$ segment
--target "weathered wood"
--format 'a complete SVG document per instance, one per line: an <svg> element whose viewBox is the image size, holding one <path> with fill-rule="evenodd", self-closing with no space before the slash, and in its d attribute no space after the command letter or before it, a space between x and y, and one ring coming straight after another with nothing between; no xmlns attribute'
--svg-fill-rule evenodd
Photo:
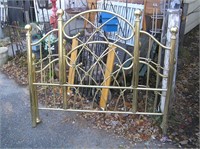
<svg viewBox="0 0 200 149"><path fill-rule="evenodd" d="M172 34L170 30L173 27L178 27L177 40L176 38L177 43L178 43L179 39L178 38L179 34L180 22L180 10L178 9L168 9L168 20L171 20L167 22L169 23L168 24L167 28L168 28L166 36L166 46L169 47L171 46L171 38ZM169 74L169 68L171 67L169 62L170 56L171 51L167 50L165 50L164 61L164 69L163 74L166 76L170 75ZM177 45L176 43L175 50L175 56L174 71L172 87L172 95L174 92L175 83L176 77L177 64L178 54L178 44ZM166 92L162 92L161 101L161 111L164 111L165 105L166 96ZM162 83L162 89L166 89L168 86L167 87L168 78L163 78ZM173 97L173 96L174 95L170 96Z"/></svg>
<svg viewBox="0 0 200 149"><path fill-rule="evenodd" d="M145 30L146 32L147 28L147 24L145 23L147 23L145 13L146 15L146 6L147 0L144 0L144 13L142 25L143 30Z"/></svg>
<svg viewBox="0 0 200 149"><path fill-rule="evenodd" d="M111 48L110 46L109 52L107 58L106 67L104 80L105 82L104 81L103 86L110 86L110 83L112 79L111 78L112 73L114 64L115 56L115 51L116 47L112 46ZM106 106L106 105L109 92L109 89L105 88L104 89L103 87L101 96L100 101L100 106L104 111Z"/></svg>
<svg viewBox="0 0 200 149"><path fill-rule="evenodd" d="M91 9L96 9L97 7L97 0L87 0L88 8ZM94 13L90 13L86 14L86 20L87 18L90 22L94 23L95 22L96 12L92 12ZM86 28L88 23L87 21L84 21L84 28Z"/></svg>
<svg viewBox="0 0 200 149"><path fill-rule="evenodd" d="M70 84L74 84L75 72L75 66L74 68L75 64L75 63L77 55L77 50L74 50L71 54L70 61L70 65L72 65L72 67L69 67L68 84L69 83ZM72 50L76 47L78 46L78 40L77 39L73 39L72 44ZM67 89L67 93L70 94L71 93L70 88L69 86Z"/></svg>

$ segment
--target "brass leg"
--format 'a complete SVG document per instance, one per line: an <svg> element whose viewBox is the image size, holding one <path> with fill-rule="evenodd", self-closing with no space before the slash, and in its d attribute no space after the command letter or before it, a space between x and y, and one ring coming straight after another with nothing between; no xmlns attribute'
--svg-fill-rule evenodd
<svg viewBox="0 0 200 149"><path fill-rule="evenodd" d="M35 99L33 94L32 92L30 96L30 100L31 104L30 102L31 106L31 113L32 123L32 127L36 127L37 123L36 120L36 112L35 103Z"/></svg>
<svg viewBox="0 0 200 149"><path fill-rule="evenodd" d="M38 99L36 95L38 94L36 94L37 92L35 88L35 98L34 96L35 100L35 105L36 119L36 124L37 124L41 123L41 120L39 116L38 102Z"/></svg>
<svg viewBox="0 0 200 149"><path fill-rule="evenodd" d="M134 63L133 68L133 80L132 78L134 90L133 91L133 100L132 102L133 112L137 112L137 103L138 93L137 86L138 88L139 72L139 46L140 30L140 20L141 12L140 10L136 10L135 13L135 18L136 16L135 23L135 34L134 39L135 37L134 42L134 51L133 56L134 54L133 65Z"/></svg>

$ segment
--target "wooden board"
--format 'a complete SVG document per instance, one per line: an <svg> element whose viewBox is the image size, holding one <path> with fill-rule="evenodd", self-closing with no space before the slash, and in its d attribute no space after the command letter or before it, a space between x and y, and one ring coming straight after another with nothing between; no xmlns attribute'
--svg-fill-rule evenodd
<svg viewBox="0 0 200 149"><path fill-rule="evenodd" d="M70 84L74 84L75 72L75 68L71 67L69 67L69 71L68 82ZM73 51L71 54L70 65L73 65L75 62L77 55L77 50ZM73 39L72 44L72 51L76 46L77 48L78 42L78 40L77 39ZM67 88L67 93L70 94L71 92L70 87Z"/></svg>
<svg viewBox="0 0 200 149"><path fill-rule="evenodd" d="M96 9L97 7L97 0L87 0L87 5L89 9ZM86 18L93 23L95 22L96 13L94 12L92 13L86 14ZM87 21L84 21L84 28L86 28L88 23Z"/></svg>
<svg viewBox="0 0 200 149"><path fill-rule="evenodd" d="M105 73L105 78L104 76L105 82L104 81L103 86L110 86L110 83L112 79L111 76L112 71L113 71L115 56L115 51L116 47L113 46L113 48L112 46L109 50L109 52L107 56L106 68ZM105 110L108 96L109 92L109 89L105 88L103 88L102 91L100 101L100 107L104 110Z"/></svg>

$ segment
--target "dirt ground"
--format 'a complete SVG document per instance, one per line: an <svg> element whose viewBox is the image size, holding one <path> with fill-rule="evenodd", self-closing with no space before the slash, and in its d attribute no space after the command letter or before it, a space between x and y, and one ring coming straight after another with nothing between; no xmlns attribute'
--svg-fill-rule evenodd
<svg viewBox="0 0 200 149"><path fill-rule="evenodd" d="M155 136L159 139L164 142L171 142L179 147L194 148L199 146L199 139L200 135L199 130L199 27L196 27L190 32L185 36L184 40L183 47L180 47L179 51L177 72L177 76L175 92L175 97L172 104L170 108L168 135L163 137L159 135ZM17 83L23 85L27 85L27 79L26 56L24 55L20 55L15 58L11 60L0 69L11 78L15 79ZM143 125L146 130L151 126L146 124L150 121L145 118L142 119L137 117L133 117L139 119L138 123L139 123L141 128ZM90 116L88 120L92 121L96 128L107 129L107 127L103 128L104 127L98 127L98 123L94 122L99 118ZM146 135L140 134L146 132L144 131L139 134L140 138L140 141L148 140L149 139ZM105 123L108 116L103 118L104 122ZM101 115L99 115L100 122L102 119ZM153 126L155 130L159 127ZM125 133L115 133L119 135ZM156 130L156 133L159 133L159 130ZM117 123L114 119L112 122ZM117 119L121 120L117 115ZM123 130L119 128L120 129L115 132ZM86 117L87 119L87 115L83 115Z"/></svg>
<svg viewBox="0 0 200 149"><path fill-rule="evenodd" d="M173 104L171 108L171 112L169 120L169 138L176 142L178 142L180 146L185 147L199 147L199 139L200 135L199 130L199 26L196 27L184 37L184 41L183 46L179 50L178 67L175 94L175 98Z"/></svg>

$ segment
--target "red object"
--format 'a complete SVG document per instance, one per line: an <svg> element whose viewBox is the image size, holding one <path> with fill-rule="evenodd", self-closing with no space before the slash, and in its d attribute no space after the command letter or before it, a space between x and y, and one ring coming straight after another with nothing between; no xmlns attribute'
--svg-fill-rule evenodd
<svg viewBox="0 0 200 149"><path fill-rule="evenodd" d="M54 27L52 28L57 28L57 17L56 13L58 9L57 10L56 3L57 0L51 0L52 4L52 11L53 13L50 17L50 24Z"/></svg>

